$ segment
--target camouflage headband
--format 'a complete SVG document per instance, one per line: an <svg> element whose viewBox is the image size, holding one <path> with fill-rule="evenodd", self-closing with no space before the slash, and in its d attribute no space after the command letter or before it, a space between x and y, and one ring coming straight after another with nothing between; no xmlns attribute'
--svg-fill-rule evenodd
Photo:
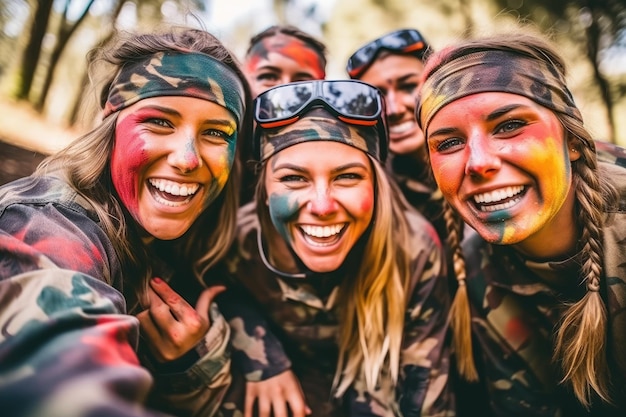
<svg viewBox="0 0 626 417"><path fill-rule="evenodd" d="M510 52L489 50L469 54L450 61L434 71L424 83L421 89L416 115L422 129L426 133L429 124L434 116L441 108L454 101L473 94L485 92L506 92L524 96L553 111L566 114L582 121L581 115L561 74L540 60Z"/></svg>
<svg viewBox="0 0 626 417"><path fill-rule="evenodd" d="M194 97L210 101L225 107L233 113L239 127L245 110L244 97L244 89L241 81L237 75L232 69L221 62L207 55L199 53L165 52L159 52L144 60L124 66L112 83L104 110L104 117L129 106L143 99L160 96L183 96Z"/></svg>
<svg viewBox="0 0 626 417"><path fill-rule="evenodd" d="M288 147L299 143L311 141L333 141L349 145L369 154L377 160L381 161L379 132L375 126L362 126L349 124L341 121L322 108L315 108L296 122L283 127L267 129L257 126L257 133L255 139L260 146L260 160L263 161L275 154Z"/></svg>

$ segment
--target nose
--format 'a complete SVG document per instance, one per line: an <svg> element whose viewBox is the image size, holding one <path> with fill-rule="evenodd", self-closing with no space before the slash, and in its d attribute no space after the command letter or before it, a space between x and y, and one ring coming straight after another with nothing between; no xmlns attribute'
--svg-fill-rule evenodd
<svg viewBox="0 0 626 417"><path fill-rule="evenodd" d="M386 102L386 109L387 117L391 120L399 118L406 112L406 106L402 100L402 96L395 91L389 90L385 96Z"/></svg>
<svg viewBox="0 0 626 417"><path fill-rule="evenodd" d="M202 160L201 158L195 142L195 138L189 136L185 136L179 140L171 138L175 146L168 156L168 161L170 165L177 168L183 173L188 173L194 171L202 166Z"/></svg>
<svg viewBox="0 0 626 417"><path fill-rule="evenodd" d="M314 194L308 204L308 208L311 213L319 217L327 217L333 214L337 211L338 206L337 202L331 194L330 190L326 187L317 187Z"/></svg>
<svg viewBox="0 0 626 417"><path fill-rule="evenodd" d="M486 178L496 173L501 168L501 160L488 141L478 135L473 135L473 137L468 138L467 146L468 150L468 156L465 169L465 174L475 177Z"/></svg>

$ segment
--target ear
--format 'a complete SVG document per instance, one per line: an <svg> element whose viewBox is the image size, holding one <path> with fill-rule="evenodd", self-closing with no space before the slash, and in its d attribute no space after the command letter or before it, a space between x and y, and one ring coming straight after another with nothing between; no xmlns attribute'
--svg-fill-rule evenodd
<svg viewBox="0 0 626 417"><path fill-rule="evenodd" d="M581 157L581 154L579 150L580 143L581 142L574 138L569 137L567 141L568 151L570 162L573 162L577 160Z"/></svg>

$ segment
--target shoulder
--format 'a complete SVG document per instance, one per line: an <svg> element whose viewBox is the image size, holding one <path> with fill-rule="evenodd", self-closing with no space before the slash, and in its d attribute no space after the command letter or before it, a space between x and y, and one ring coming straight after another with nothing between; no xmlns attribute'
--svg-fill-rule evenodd
<svg viewBox="0 0 626 417"><path fill-rule="evenodd" d="M65 207L70 210L80 212L95 220L97 217L91 205L65 181L55 176L29 176L11 182L0 187L0 217L8 207L16 205L40 206L51 205L55 205Z"/></svg>

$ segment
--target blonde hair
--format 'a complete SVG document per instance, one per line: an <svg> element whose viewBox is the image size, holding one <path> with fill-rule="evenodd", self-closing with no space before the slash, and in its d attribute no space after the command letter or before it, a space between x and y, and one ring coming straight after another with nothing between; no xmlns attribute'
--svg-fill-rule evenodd
<svg viewBox="0 0 626 417"><path fill-rule="evenodd" d="M370 157L374 172L376 191L374 215L359 270L342 281L340 285L337 303L341 308L339 312L339 334L338 338L339 356L333 385L336 397L340 397L357 378L363 378L367 389L374 392L382 374L390 375L395 385L398 379L407 297L411 275L409 254L410 234L405 209L408 205L393 182L389 180L384 169L378 161ZM267 160L262 166L256 191L257 211L261 228L273 227L265 202L267 197L263 184L266 173Z"/></svg>
<svg viewBox="0 0 626 417"><path fill-rule="evenodd" d="M581 159L572 162L572 185L575 192L577 223L582 229L580 239L583 243L581 275L587 287L587 292L581 300L568 305L556 332L556 340L553 355L556 362L560 363L563 373L562 382L570 383L577 400L584 406L590 408L593 392L605 402L610 402L610 379L606 356L607 311L600 292L603 273L603 248L602 241L603 211L617 203L617 190L607 181L600 181L593 139L580 120L561 112L553 112L564 127L565 135L581 153ZM451 324L459 371L466 379L473 380L478 377L473 361L469 304L465 280L465 261L461 250L459 231L463 227L462 221L447 202L444 214L449 232L448 242L453 253L454 269L459 285L451 311ZM518 53L545 62L553 71L558 72L565 78L566 70L564 62L552 45L540 37L526 33L515 33L513 38L509 35L488 37L468 41L435 54L427 64L423 76L425 80L437 67L466 54L486 50L501 50Z"/></svg>
<svg viewBox="0 0 626 417"><path fill-rule="evenodd" d="M148 280L152 278L151 262L147 257L147 250L129 223L111 181L110 162L115 140L115 129L118 113L113 113L89 132L75 140L64 149L48 158L39 167L36 176L54 172L66 179L73 188L89 202L99 217L100 225L111 240L121 262L124 282L116 283L122 290L132 311L144 294ZM104 106L111 82L119 70L127 63L163 51L201 52L220 60L236 73L244 85L246 102L251 102L251 96L245 79L234 56L217 38L203 30L183 28L172 28L169 32L134 35L123 34L107 48L95 49L89 53L90 72L102 71L102 65L109 66L104 81L92 79L93 88L100 86L100 110ZM235 237L240 175L239 163L236 157L231 173L223 190L213 203L201 214L194 224L182 237L166 243L170 245L179 263L192 266L195 278L204 286L202 278L206 271L224 256ZM252 125L249 108L238 132L238 148L249 138Z"/></svg>

